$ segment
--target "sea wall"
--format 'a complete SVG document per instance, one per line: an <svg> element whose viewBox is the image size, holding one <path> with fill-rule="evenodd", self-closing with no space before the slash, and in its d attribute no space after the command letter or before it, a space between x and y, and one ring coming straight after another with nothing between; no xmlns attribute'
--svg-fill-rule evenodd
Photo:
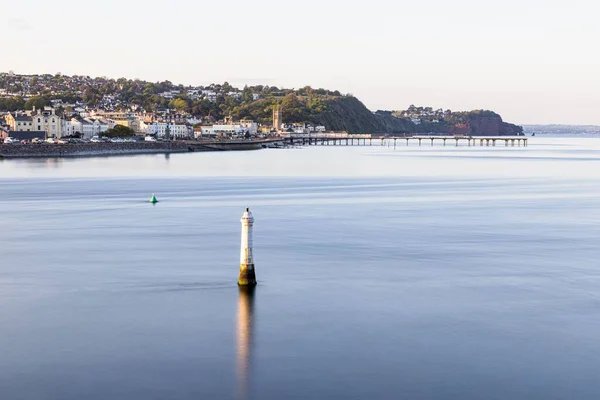
<svg viewBox="0 0 600 400"><path fill-rule="evenodd" d="M180 153L192 151L202 151L202 148L191 148L186 142L142 142L126 143L87 143L65 144L29 144L25 145L17 144L0 144L0 157L7 158L48 157L66 157L99 156L137 154L170 153Z"/></svg>
<svg viewBox="0 0 600 400"><path fill-rule="evenodd" d="M225 141L216 140L212 141L190 141L156 142L91 143L57 144L0 144L0 158L38 158L104 156L120 155L197 152L208 151L236 151L261 149L263 141Z"/></svg>

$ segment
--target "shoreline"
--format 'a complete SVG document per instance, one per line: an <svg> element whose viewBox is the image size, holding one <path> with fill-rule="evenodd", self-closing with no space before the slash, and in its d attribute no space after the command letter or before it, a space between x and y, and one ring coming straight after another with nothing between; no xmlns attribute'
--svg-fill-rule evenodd
<svg viewBox="0 0 600 400"><path fill-rule="evenodd" d="M99 157L132 155L186 153L216 151L241 151L262 149L262 145L269 142L264 140L258 141L187 141L157 142L113 143L98 143L38 144L0 144L0 159L45 158L91 157Z"/></svg>

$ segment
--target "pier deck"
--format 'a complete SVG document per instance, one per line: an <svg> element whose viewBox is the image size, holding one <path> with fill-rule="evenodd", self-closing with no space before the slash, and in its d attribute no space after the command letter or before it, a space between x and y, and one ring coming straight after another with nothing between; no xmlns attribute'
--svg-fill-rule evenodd
<svg viewBox="0 0 600 400"><path fill-rule="evenodd" d="M505 147L528 146L528 138L524 136L431 136L421 135L411 136L389 137L369 135L326 136L310 135L283 138L286 143L293 145L295 144L306 145L327 145L360 146L384 145L396 147L399 144L405 142L407 146L412 142L416 143L420 146L427 144L433 146L436 142L445 146L449 143L457 146L461 143L465 143L469 146L495 146L499 143L503 143Z"/></svg>

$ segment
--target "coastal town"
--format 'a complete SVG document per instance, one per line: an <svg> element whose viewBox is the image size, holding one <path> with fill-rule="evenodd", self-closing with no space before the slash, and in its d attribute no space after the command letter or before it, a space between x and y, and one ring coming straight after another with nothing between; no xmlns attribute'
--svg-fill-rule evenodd
<svg viewBox="0 0 600 400"><path fill-rule="evenodd" d="M338 91L308 86L290 89L261 85L235 87L227 82L202 86L175 84L169 81L153 82L136 79L96 77L56 74L23 75L12 72L0 73L0 139L7 143L16 143L37 141L58 142L71 140L90 141L111 138L115 140L134 138L138 140L161 140L246 138L273 136L343 134L410 135L523 136L522 127L503 121L500 115L490 110L455 111L410 105L409 109L393 111L370 110L358 99L351 94L343 94Z"/></svg>
<svg viewBox="0 0 600 400"><path fill-rule="evenodd" d="M302 122L284 123L282 108L279 104L269 104L272 118L258 121L248 118L236 118L231 114L214 112L214 105L241 103L244 96L252 101L260 100L261 94L232 88L228 84L205 87L174 87L170 83L165 85L169 90L151 94L152 104L143 106L133 99L127 99L116 94L92 95L94 87L99 85L97 79L78 77L65 78L59 75L26 76L0 73L0 139L19 142L39 142L62 143L69 139L92 141L107 135L118 126L128 128L120 131L132 137L177 140L211 138L248 138L274 135L322 133L327 130L326 126ZM110 93L124 89L123 85L116 88L106 88ZM261 86L260 91L265 93L265 88ZM266 93L273 93L268 87Z"/></svg>
<svg viewBox="0 0 600 400"><path fill-rule="evenodd" d="M129 132L131 137L158 139L185 140L207 138L246 138L274 136L287 136L294 134L325 133L325 126L315 126L307 124L283 124L280 109L273 110L273 124L260 124L251 120L234 121L231 116L214 124L195 123L193 119L177 113L149 113L97 110L92 110L77 106L66 115L58 113L57 108L48 106L38 109L34 108L29 111L6 112L3 116L3 122L0 126L0 139L6 139L33 142L45 141L49 143L63 143L67 139L79 139L85 141L93 141L104 136L118 126L129 128L125 132Z"/></svg>

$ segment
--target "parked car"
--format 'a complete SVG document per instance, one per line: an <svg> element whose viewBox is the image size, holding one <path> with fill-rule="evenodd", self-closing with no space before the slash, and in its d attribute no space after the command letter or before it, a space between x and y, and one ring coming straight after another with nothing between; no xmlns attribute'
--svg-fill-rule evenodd
<svg viewBox="0 0 600 400"><path fill-rule="evenodd" d="M4 144L18 144L19 142L18 140L12 137L6 137L4 140Z"/></svg>
<svg viewBox="0 0 600 400"><path fill-rule="evenodd" d="M147 136L143 139L146 141L151 142L155 142L158 140L152 136Z"/></svg>
<svg viewBox="0 0 600 400"><path fill-rule="evenodd" d="M101 143L102 141L103 140L98 137L99 136L96 136L92 137L90 141L94 143Z"/></svg>
<svg viewBox="0 0 600 400"><path fill-rule="evenodd" d="M38 138L33 138L31 141L32 144L39 144L43 142L43 141Z"/></svg>
<svg viewBox="0 0 600 400"><path fill-rule="evenodd" d="M55 143L55 139L53 138L48 138L44 141L47 143L53 144Z"/></svg>

